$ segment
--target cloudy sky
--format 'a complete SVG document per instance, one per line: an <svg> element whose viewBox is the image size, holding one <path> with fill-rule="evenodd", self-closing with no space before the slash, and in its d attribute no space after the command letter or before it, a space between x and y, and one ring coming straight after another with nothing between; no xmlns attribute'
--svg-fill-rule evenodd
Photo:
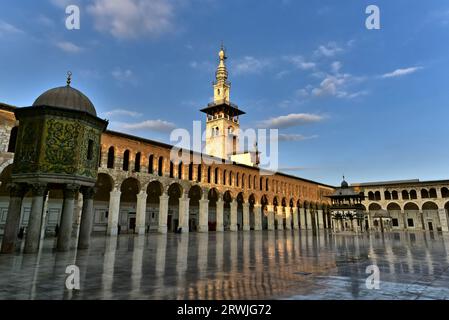
<svg viewBox="0 0 449 320"><path fill-rule="evenodd" d="M417 178L424 180L449 178L449 3L444 0L421 1L417 0L349 0L345 1L253 0L69 0L16 1L2 0L0 14L0 101L20 106L31 105L36 97L46 89L64 84L67 70L73 71L73 85L91 98L100 116L110 120L110 128L169 143L169 132L175 128L192 129L192 121L205 119L198 110L210 102L212 95L211 84L217 62L217 52L222 40L227 48L230 79L232 83L231 100L248 113L240 119L244 128L279 128L280 169L288 173L332 184L340 183L342 173L351 182L395 180ZM76 4L80 7L81 30L67 30L65 9L68 4ZM381 30L367 30L365 8L371 4L379 5L381 17Z"/></svg>

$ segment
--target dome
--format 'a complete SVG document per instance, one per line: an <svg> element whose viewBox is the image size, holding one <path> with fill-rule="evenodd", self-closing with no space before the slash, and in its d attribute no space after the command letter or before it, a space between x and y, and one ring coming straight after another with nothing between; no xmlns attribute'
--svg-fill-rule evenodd
<svg viewBox="0 0 449 320"><path fill-rule="evenodd" d="M37 98L33 104L33 106L47 106L64 108L82 112L86 112L96 117L96 111L92 103L87 96L86 97L83 93L76 89L71 87L70 85L66 85L66 86L54 88L47 91L42 94Z"/></svg>
<svg viewBox="0 0 449 320"><path fill-rule="evenodd" d="M350 186L348 184L344 179L341 184L341 188L347 188Z"/></svg>

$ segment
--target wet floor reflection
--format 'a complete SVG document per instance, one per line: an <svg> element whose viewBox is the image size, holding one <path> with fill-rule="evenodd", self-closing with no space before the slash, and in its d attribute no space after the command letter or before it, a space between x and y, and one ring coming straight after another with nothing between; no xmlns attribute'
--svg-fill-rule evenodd
<svg viewBox="0 0 449 320"><path fill-rule="evenodd" d="M440 299L449 298L449 239L447 235L424 233L406 233L376 234L355 236L347 235L332 235L323 231L314 237L310 232L278 231L172 234L165 235L153 234L145 236L93 237L91 249L82 251L73 250L67 253L55 253L52 249L54 240L45 240L43 249L36 255L0 255L0 299L239 299L417 299ZM81 291L65 290L66 266L76 264L80 270ZM381 287L378 291L366 289L366 267L373 264L380 268Z"/></svg>

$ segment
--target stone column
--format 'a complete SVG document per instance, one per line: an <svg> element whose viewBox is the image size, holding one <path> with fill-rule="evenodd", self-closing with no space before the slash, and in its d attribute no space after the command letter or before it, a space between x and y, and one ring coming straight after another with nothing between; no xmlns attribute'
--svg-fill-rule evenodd
<svg viewBox="0 0 449 320"><path fill-rule="evenodd" d="M45 237L47 221L48 217L48 207L49 193L48 191L44 199L44 201L43 214L41 224L41 236L40 240L42 241Z"/></svg>
<svg viewBox="0 0 449 320"><path fill-rule="evenodd" d="M278 230L282 230L284 229L283 222L283 213L284 207L282 205L278 205L277 208L277 213L276 218L278 222L277 227Z"/></svg>
<svg viewBox="0 0 449 320"><path fill-rule="evenodd" d="M65 186L64 193L64 198L62 214L61 216L59 233L57 241L57 251L68 251L70 248L70 243L72 231L73 219L73 215L75 204L75 195L78 190L79 186L70 184Z"/></svg>
<svg viewBox="0 0 449 320"><path fill-rule="evenodd" d="M294 230L298 230L299 229L298 212L298 208L296 207L291 208L293 209L293 226Z"/></svg>
<svg viewBox="0 0 449 320"><path fill-rule="evenodd" d="M237 213L238 203L234 198L230 204L230 231L237 231Z"/></svg>
<svg viewBox="0 0 449 320"><path fill-rule="evenodd" d="M46 193L46 184L34 184L32 187L32 205L27 229L26 233L26 237L24 251L26 253L35 253L38 251L40 238L41 224L42 215L43 211L44 200L44 196Z"/></svg>
<svg viewBox="0 0 449 320"><path fill-rule="evenodd" d="M261 204L256 204L258 203L254 204L254 221L255 225L254 226L254 230L262 230L262 208Z"/></svg>
<svg viewBox="0 0 449 320"><path fill-rule="evenodd" d="M145 234L146 224L146 206L147 194L145 190L141 190L139 194L137 194L136 215L136 222L135 233L140 234L138 235L143 235Z"/></svg>
<svg viewBox="0 0 449 320"><path fill-rule="evenodd" d="M300 229L304 230L307 229L305 218L305 208L301 207L299 210L300 227Z"/></svg>
<svg viewBox="0 0 449 320"><path fill-rule="evenodd" d="M249 231L250 229L250 225L249 212L250 206L249 202L245 202L244 204L243 202L243 231Z"/></svg>
<svg viewBox="0 0 449 320"><path fill-rule="evenodd" d="M439 208L438 211L441 227L443 232L447 232L449 231L448 227L448 223L446 214L446 210L443 208Z"/></svg>
<svg viewBox="0 0 449 320"><path fill-rule="evenodd" d="M359 233L357 222L357 219L353 219L352 222L352 226L353 230L355 233Z"/></svg>
<svg viewBox="0 0 449 320"><path fill-rule="evenodd" d="M108 221L107 234L111 236L116 236L118 233L118 223L120 207L120 201L121 191L116 188L110 192L110 200L109 204Z"/></svg>
<svg viewBox="0 0 449 320"><path fill-rule="evenodd" d="M95 188L89 187L85 187L87 188L83 188L83 205L81 219L79 235L78 242L78 249L88 249L93 226L94 214L94 200Z"/></svg>
<svg viewBox="0 0 449 320"><path fill-rule="evenodd" d="M405 218L405 211L403 210L401 210L398 217L398 225L401 229L405 229L405 222L404 224Z"/></svg>
<svg viewBox="0 0 449 320"><path fill-rule="evenodd" d="M78 239L82 213L83 207L83 195L81 192L77 192L79 193L75 196L75 202L73 215L72 234L72 238ZM47 203L45 203L44 208L44 219L46 214L46 209Z"/></svg>
<svg viewBox="0 0 449 320"><path fill-rule="evenodd" d="M216 202L216 231L219 232L225 231L224 230L223 220L224 218L224 202L220 195L218 199Z"/></svg>
<svg viewBox="0 0 449 320"><path fill-rule="evenodd" d="M8 186L10 195L9 202L8 211L3 238L2 242L1 253L13 253L15 249L15 246L20 227L20 223L22 203L26 190L25 186L18 184L14 183Z"/></svg>
<svg viewBox="0 0 449 320"><path fill-rule="evenodd" d="M286 218L286 228L287 230L291 230L291 218L292 220L291 213L291 208L290 206L286 206L285 208Z"/></svg>
<svg viewBox="0 0 449 320"><path fill-rule="evenodd" d="M160 201L159 206L158 227L158 232L163 234L167 233L167 220L168 216L169 200L169 196L165 193L163 193L159 198Z"/></svg>
<svg viewBox="0 0 449 320"><path fill-rule="evenodd" d="M268 225L268 230L274 230L274 206L272 205L267 205L267 209L268 217L267 215Z"/></svg>
<svg viewBox="0 0 449 320"><path fill-rule="evenodd" d="M199 222L198 231L201 232L208 232L208 214L209 216L208 210L209 206L208 193L204 191L203 194L202 199L199 200Z"/></svg>
<svg viewBox="0 0 449 320"><path fill-rule="evenodd" d="M182 229L182 232L185 233L189 232L189 198L187 194L183 194L179 200L179 225Z"/></svg>

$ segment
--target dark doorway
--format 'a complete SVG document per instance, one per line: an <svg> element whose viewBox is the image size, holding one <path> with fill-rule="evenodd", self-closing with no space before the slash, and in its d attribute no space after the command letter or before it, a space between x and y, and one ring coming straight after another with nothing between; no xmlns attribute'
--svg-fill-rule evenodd
<svg viewBox="0 0 449 320"><path fill-rule="evenodd" d="M433 223L432 222L428 222L428 227L429 231L433 231Z"/></svg>
<svg viewBox="0 0 449 320"><path fill-rule="evenodd" d="M136 218L134 217L130 218L129 219L129 230L132 230L133 232L135 231L136 223Z"/></svg>

